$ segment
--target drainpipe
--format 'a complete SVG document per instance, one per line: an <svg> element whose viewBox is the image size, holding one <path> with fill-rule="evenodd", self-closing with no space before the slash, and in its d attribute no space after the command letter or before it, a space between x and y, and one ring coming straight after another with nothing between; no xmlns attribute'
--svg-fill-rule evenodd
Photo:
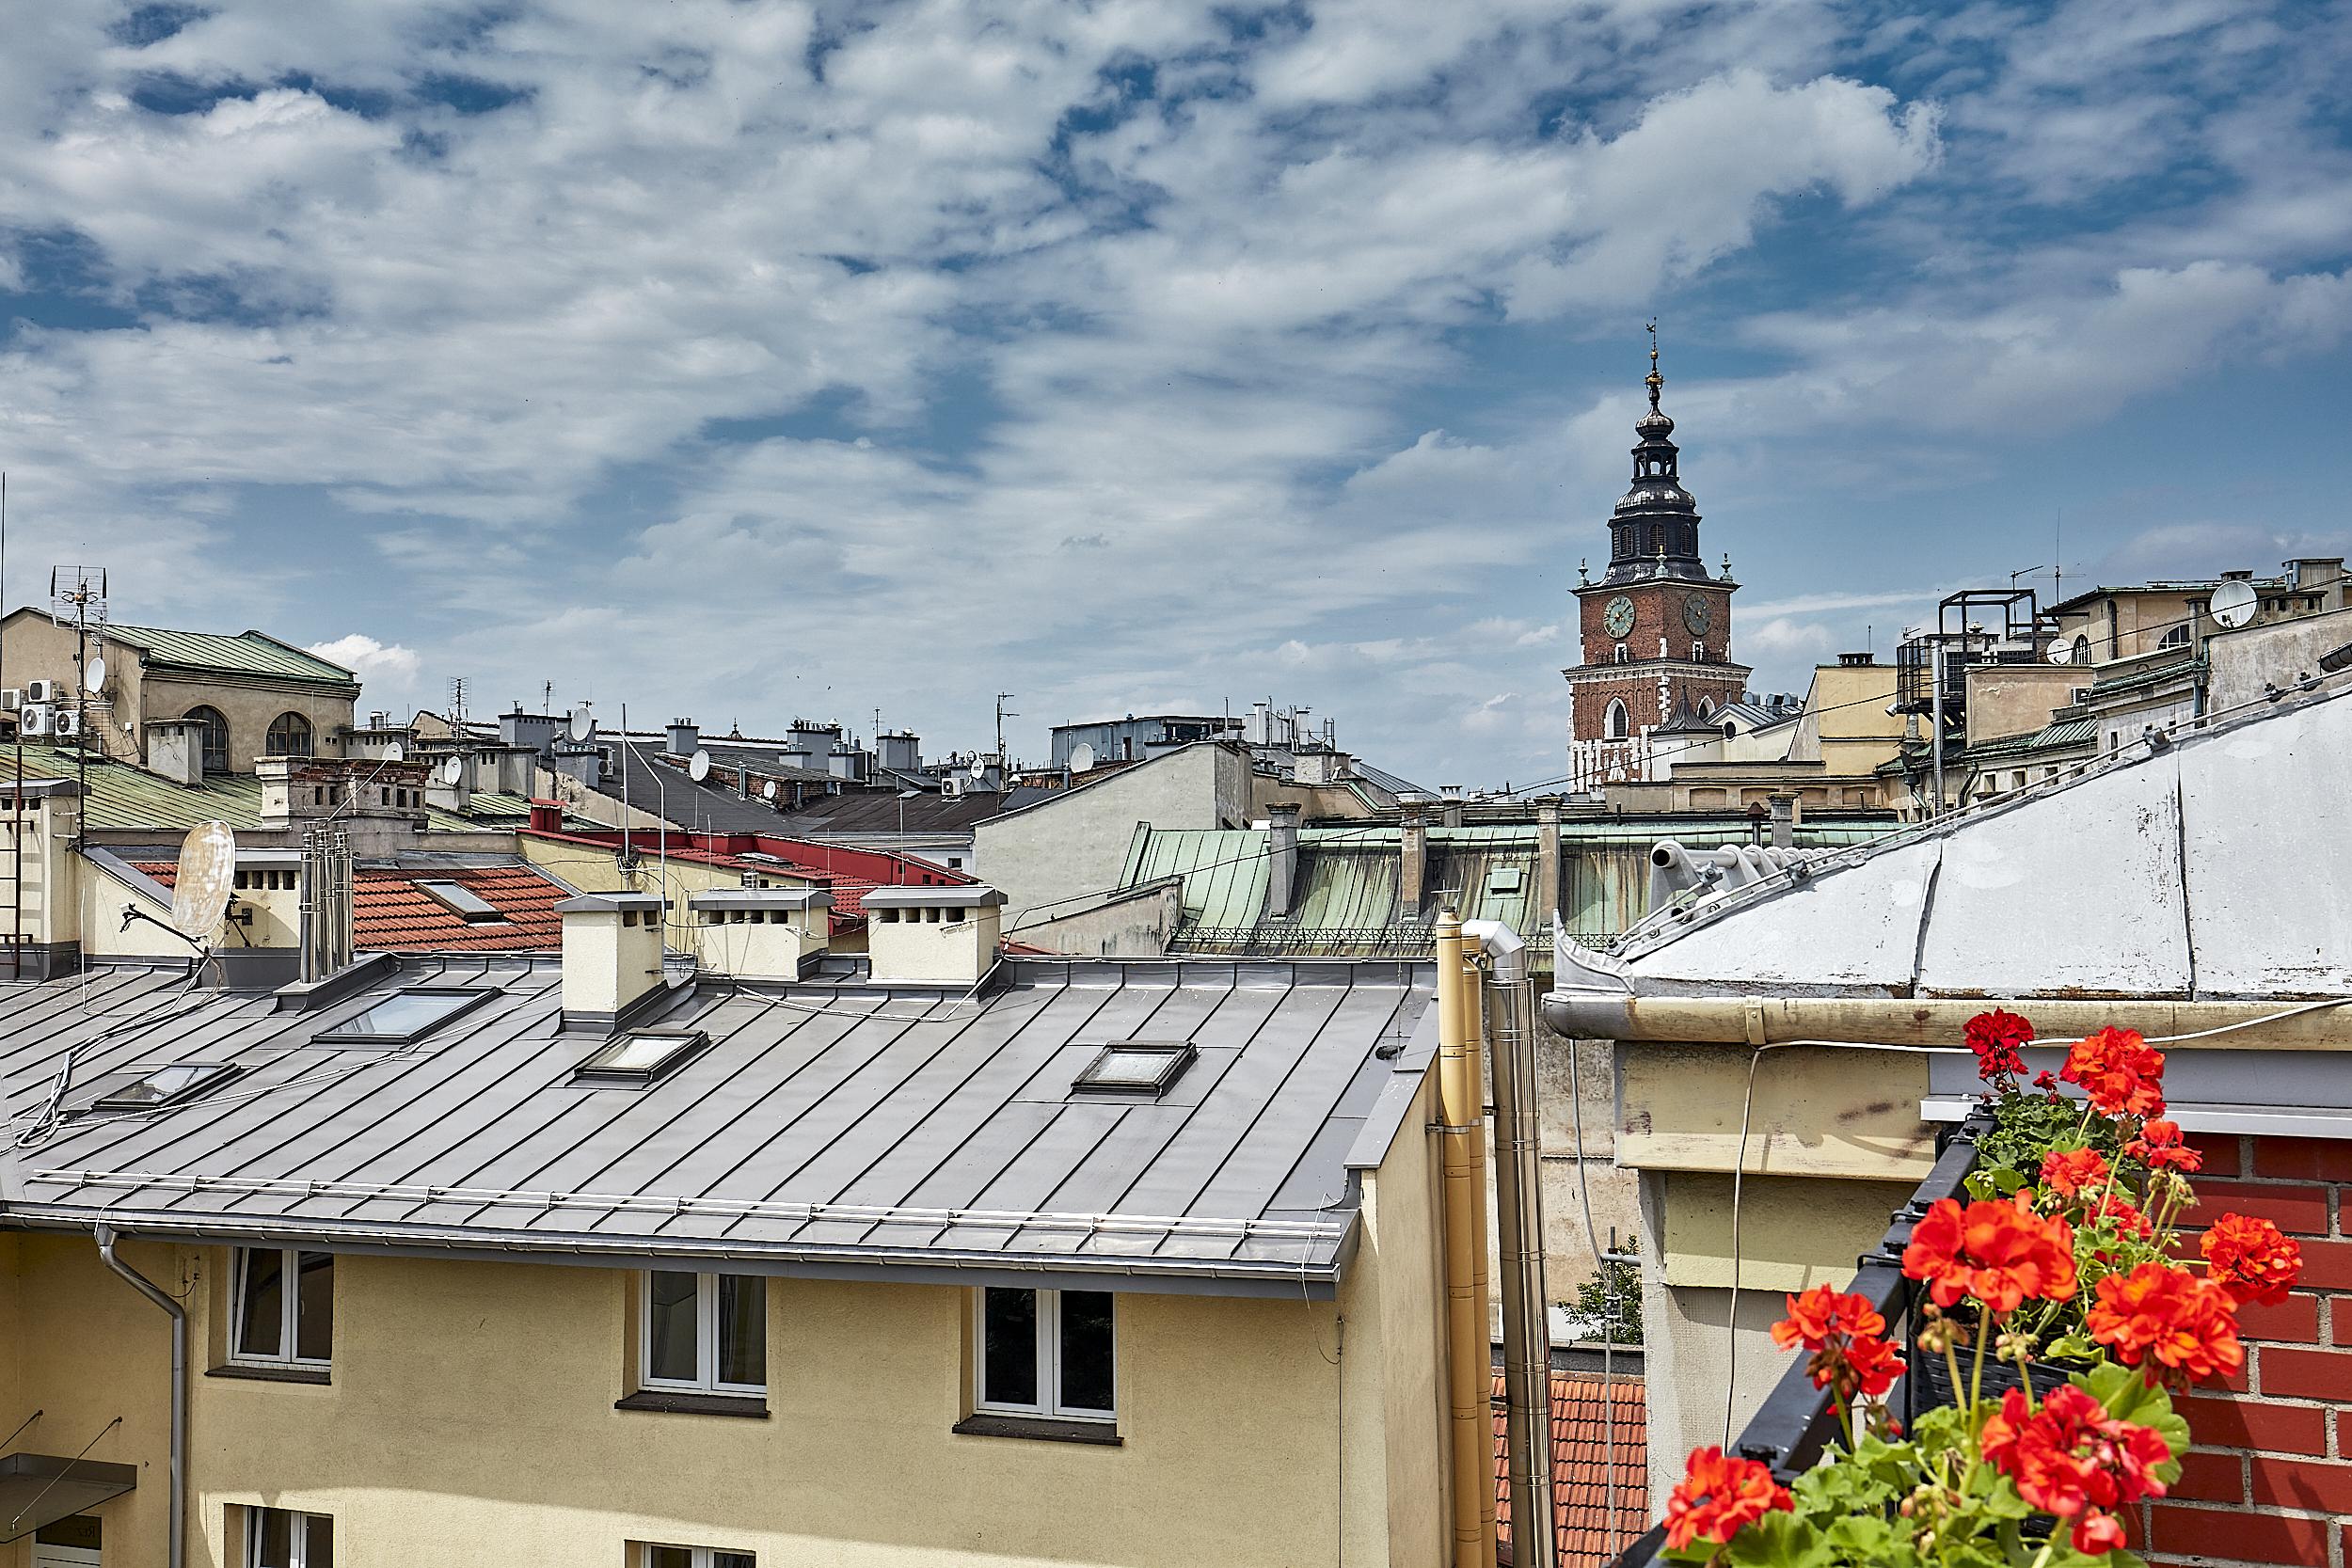
<svg viewBox="0 0 2352 1568"><path fill-rule="evenodd" d="M1492 1456L1491 1377L1486 1270L1486 1132L1474 1018L1478 993L1470 982L1461 925L1452 910L1441 910L1435 927L1439 1040L1439 1115L1441 1193L1445 1216L1445 1268L1453 1568L1494 1568L1496 1554Z"/></svg>
<svg viewBox="0 0 2352 1568"><path fill-rule="evenodd" d="M2341 1049L2344 1033L2343 1010L2325 1002L2299 1013L2263 1002L2021 998L1922 999L1918 998L1718 996L1706 997L1634 996L1619 991L1563 988L1550 992L1541 1006L1552 1030L1571 1038L1760 1045L1813 1038L1845 1043L1958 1047L1969 1018L1996 1007L2031 1017L2042 1040L2063 1042L2111 1024L2135 1026L2150 1037L2173 1037L2223 1028L2231 1030L2209 1042L2214 1049L2313 1051Z"/></svg>
<svg viewBox="0 0 2352 1568"><path fill-rule="evenodd" d="M1513 1568L1552 1568L1556 1560L1550 1407L1548 1303L1545 1281L1538 1105L1532 982L1526 943L1511 927L1500 921L1476 920L1463 923L1464 937L1486 950L1491 970L1486 990L1497 1140L1496 1181L1506 1405L1506 1464L1513 1525Z"/></svg>
<svg viewBox="0 0 2352 1568"><path fill-rule="evenodd" d="M185 1474L187 1441L187 1359L188 1327L186 1312L179 1303L116 1256L117 1234L111 1227L101 1223L94 1233L103 1261L171 1318L171 1380L169 1425L169 1509L167 1568L184 1568Z"/></svg>

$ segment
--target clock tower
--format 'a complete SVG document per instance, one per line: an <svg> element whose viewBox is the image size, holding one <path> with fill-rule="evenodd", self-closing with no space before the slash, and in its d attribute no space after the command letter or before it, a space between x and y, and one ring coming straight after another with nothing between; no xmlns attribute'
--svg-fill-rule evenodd
<svg viewBox="0 0 2352 1568"><path fill-rule="evenodd" d="M1719 709L1743 696L1750 669L1730 661L1731 598L1736 590L1726 557L1721 576L1710 576L1699 553L1699 513L1679 479L1674 420L1659 407L1663 384L1652 322L1647 411L1637 422L1631 485L1613 511L1610 564L1597 582L1581 566L1577 595L1583 663L1564 673L1572 689L1570 769L1576 789L1666 776L1675 752L1687 749ZM1655 733L1671 728L1680 733L1654 740Z"/></svg>

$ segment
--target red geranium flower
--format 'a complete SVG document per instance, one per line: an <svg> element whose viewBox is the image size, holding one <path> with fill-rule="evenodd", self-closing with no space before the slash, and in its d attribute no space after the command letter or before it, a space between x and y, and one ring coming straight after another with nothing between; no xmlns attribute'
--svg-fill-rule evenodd
<svg viewBox="0 0 2352 1568"><path fill-rule="evenodd" d="M2089 1148L2074 1150L2054 1151L2045 1155L2040 1168L2040 1177L2043 1185L2063 1197L2072 1198L2106 1181L2110 1171L2107 1163L2098 1150Z"/></svg>
<svg viewBox="0 0 2352 1568"><path fill-rule="evenodd" d="M2301 1264L2299 1244L2284 1236L2278 1226L2266 1220L2229 1212L2217 1220L2201 1240L2201 1249L2208 1263L2211 1281L2238 1304L2278 1305L2283 1302L2299 1275Z"/></svg>
<svg viewBox="0 0 2352 1568"><path fill-rule="evenodd" d="M2185 1384L2234 1370L2243 1364L2244 1353L2237 1337L2233 1297L2219 1286L2185 1270L2152 1261L2098 1282L2095 1300L2085 1316L2090 1338L2110 1347L2126 1365L2146 1367L2150 1380Z"/></svg>
<svg viewBox="0 0 2352 1568"><path fill-rule="evenodd" d="M1997 1009L1972 1017L1964 1026L1964 1041L1979 1061L1979 1077L1988 1081L2023 1072L2026 1069L2018 1048L2035 1037L2032 1024L2022 1016Z"/></svg>
<svg viewBox="0 0 2352 1568"><path fill-rule="evenodd" d="M1768 1466L1754 1461L1725 1456L1718 1446L1693 1449L1688 1461L1685 1478L1673 1488L1664 1513L1668 1548L1679 1550L1697 1539L1726 1544L1739 1529L1774 1511L1793 1510L1791 1494L1773 1481Z"/></svg>
<svg viewBox="0 0 2352 1568"><path fill-rule="evenodd" d="M2166 1440L2153 1429L2110 1418L2102 1404L2082 1389L2068 1384L2052 1390L2036 1412L2025 1392L2014 1387L2006 1393L2001 1408L1988 1419L1980 1439L1983 1457L2010 1477L2026 1504L2073 1524L2073 1544L2085 1555L2099 1555L2122 1543L2122 1529L2111 1512L2167 1490L2153 1472L2172 1457Z"/></svg>
<svg viewBox="0 0 2352 1568"><path fill-rule="evenodd" d="M2094 1223L2103 1219L2113 1219L2118 1235L2135 1236L2141 1240L2153 1240L2154 1235L2153 1225L2141 1211L2120 1194L2107 1193L2096 1210L2090 1214L2086 1223Z"/></svg>
<svg viewBox="0 0 2352 1568"><path fill-rule="evenodd" d="M2056 1075L2047 1069L2038 1071L2033 1081L2033 1086L2038 1089L2056 1096L2058 1081Z"/></svg>
<svg viewBox="0 0 2352 1568"><path fill-rule="evenodd" d="M1940 1307L1949 1308L1972 1295L1994 1314L2007 1314L2026 1299L2068 1300L2076 1292L2073 1229L2061 1218L2038 1216L2015 1203L1990 1199L1971 1203L1963 1210L1956 1199L1939 1199L1915 1226L1902 1260L1905 1275L1930 1283L1931 1296Z"/></svg>
<svg viewBox="0 0 2352 1568"><path fill-rule="evenodd" d="M2193 1174L2201 1168L2201 1154L2185 1145L2181 1129L2176 1122L2154 1117L2144 1123L2139 1136L2130 1141L2123 1149L2126 1157L2138 1160L2152 1170L2169 1168Z"/></svg>
<svg viewBox="0 0 2352 1568"><path fill-rule="evenodd" d="M1883 1336L1885 1318L1865 1297L1822 1285L1786 1297L1789 1316L1772 1326L1772 1337L1784 1350L1800 1344L1811 1354L1806 1369L1817 1387L1835 1387L1837 1404L1849 1403L1856 1394L1874 1399L1884 1394L1907 1363Z"/></svg>
<svg viewBox="0 0 2352 1568"><path fill-rule="evenodd" d="M2074 1043L2059 1077L2083 1088L2096 1109L2108 1116L2161 1117L2165 1107L2161 1087L2164 1053L2146 1043L2138 1031L2108 1027Z"/></svg>

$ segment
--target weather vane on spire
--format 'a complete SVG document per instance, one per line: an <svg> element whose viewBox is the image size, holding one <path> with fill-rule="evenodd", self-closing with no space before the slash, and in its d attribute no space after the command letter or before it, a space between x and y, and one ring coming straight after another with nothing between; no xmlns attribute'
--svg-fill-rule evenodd
<svg viewBox="0 0 2352 1568"><path fill-rule="evenodd" d="M1647 388L1650 406L1654 411L1658 409L1664 378L1659 371L1658 326L1654 317L1645 325L1650 340L1649 355L1650 372L1644 381Z"/></svg>

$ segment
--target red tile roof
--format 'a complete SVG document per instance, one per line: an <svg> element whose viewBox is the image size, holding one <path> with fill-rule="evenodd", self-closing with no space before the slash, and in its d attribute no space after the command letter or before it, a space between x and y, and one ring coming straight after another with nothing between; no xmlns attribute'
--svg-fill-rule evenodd
<svg viewBox="0 0 2352 1568"><path fill-rule="evenodd" d="M570 895L529 866L516 864L439 871L358 870L355 872L354 947L360 951L439 951L555 950L561 947L560 919L552 905ZM453 881L496 908L504 918L501 923L469 923L417 885L421 881ZM175 862L137 862L135 867L167 888L176 880Z"/></svg>
<svg viewBox="0 0 2352 1568"><path fill-rule="evenodd" d="M1563 1568L1599 1568L1637 1539L1649 1526L1646 1471L1645 1387L1640 1376L1621 1374L1612 1385L1597 1374L1555 1370L1550 1376L1551 1427L1558 1560ZM1505 1451L1504 1381L1499 1372L1493 1382L1495 1449L1499 1537L1509 1539L1509 1503ZM1613 1447L1617 1529L1609 1533L1605 1453L1604 1398L1613 1414Z"/></svg>

